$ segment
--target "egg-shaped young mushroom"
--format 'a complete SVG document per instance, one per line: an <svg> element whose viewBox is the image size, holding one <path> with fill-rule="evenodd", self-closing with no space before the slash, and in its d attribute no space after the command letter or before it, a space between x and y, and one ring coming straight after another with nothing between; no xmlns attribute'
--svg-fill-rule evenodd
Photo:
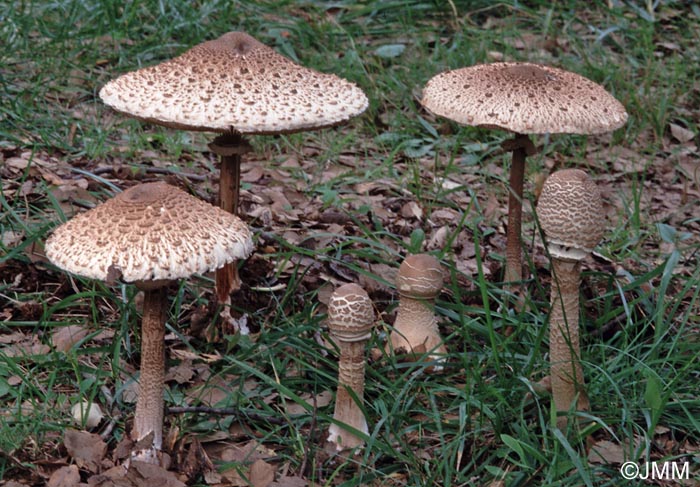
<svg viewBox="0 0 700 487"><path fill-rule="evenodd" d="M422 103L429 111L464 125L507 130L516 134L514 139L505 142L502 148L512 152L509 185L508 218L504 280L511 291L518 292L519 287L516 283L522 280L521 224L524 175L526 157L537 152L528 134L568 133L573 134L598 134L612 131L624 125L628 117L625 107L598 84L578 74L552 67L512 61L478 65L444 72L433 77L424 88Z"/></svg>
<svg viewBox="0 0 700 487"><path fill-rule="evenodd" d="M375 319L375 315L372 302L362 287L352 283L340 286L331 296L328 307L328 326L331 337L339 349L338 383L333 420L328 432L328 441L338 451L351 449L362 446L364 442L352 429L368 435L368 428L365 416L360 406L364 395L365 369L365 350Z"/></svg>
<svg viewBox="0 0 700 487"><path fill-rule="evenodd" d="M53 264L66 271L80 276L112 282L118 278L126 282L132 282L144 292L139 390L131 438L138 443L153 434L152 441L141 450L133 452L132 459L158 464L162 445L164 402L164 335L167 310L167 285L175 280L214 270L235 259L246 258L254 248L249 228L236 216L217 208L165 183L147 183L135 186L94 208L73 218L56 229L46 242L46 255Z"/></svg>
<svg viewBox="0 0 700 487"><path fill-rule="evenodd" d="M340 124L362 113L368 107L368 98L358 86L333 74L323 73L297 64L244 32L230 32L218 38L198 44L177 57L159 64L127 73L107 83L99 92L100 97L107 105L120 112L139 119L177 129L222 133L210 145L210 149L221 157L221 171L219 192L220 206L227 211L237 214L241 157L250 147L243 135L268 134L283 134L324 128ZM239 287L235 266L227 265L216 273L217 295L220 303L227 303L231 292Z"/></svg>
<svg viewBox="0 0 700 487"><path fill-rule="evenodd" d="M391 350L397 354L405 354L409 356L422 356L429 352L429 358L438 362L443 362L447 350L438 329L438 321L434 310L435 300L443 287L444 275L440 262L434 256L426 254L416 254L406 257L400 266L396 281L396 286L399 293L399 304L396 318L389 338ZM429 370L438 372L442 366L437 365Z"/></svg>
<svg viewBox="0 0 700 487"><path fill-rule="evenodd" d="M551 308L549 321L550 331L549 337L550 343L551 385L554 407L561 415L557 419L557 425L563 429L567 424L565 413L572 409L582 411L590 408L584 385L584 378L580 361L579 296L581 262L601 240L604 230L601 194L596 185L584 171L576 169L564 169L551 174L544 184L537 206L537 215L546 240L547 248L552 260Z"/></svg>

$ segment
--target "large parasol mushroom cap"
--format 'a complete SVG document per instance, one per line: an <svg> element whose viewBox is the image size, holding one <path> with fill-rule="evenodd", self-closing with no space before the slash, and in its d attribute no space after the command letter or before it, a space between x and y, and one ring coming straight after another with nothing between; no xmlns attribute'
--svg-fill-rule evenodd
<svg viewBox="0 0 700 487"><path fill-rule="evenodd" d="M598 84L578 74L556 68L530 63L502 62L477 65L444 72L433 77L424 88L422 104L434 114L445 117L464 125L503 129L520 134L567 133L576 134L598 134L612 131L624 125L628 115L623 105Z"/></svg>
<svg viewBox="0 0 700 487"><path fill-rule="evenodd" d="M335 75L323 73L299 65L243 32L230 32L217 39L201 43L175 58L157 65L127 73L105 85L99 93L102 100L117 111L150 122L175 128L198 131L233 132L244 134L276 134L316 129L336 125L362 113L368 107L368 99L362 90L354 84Z"/></svg>
<svg viewBox="0 0 700 487"><path fill-rule="evenodd" d="M234 260L247 257L253 250L251 234L244 222L234 215L217 208L165 183L157 182L134 186L95 208L76 216L56 229L46 242L46 256L57 266L76 275L107 281L120 277L127 282L174 280L214 270Z"/></svg>
<svg viewBox="0 0 700 487"><path fill-rule="evenodd" d="M540 224L545 234L549 251L552 256L564 260L582 260L599 243L605 230L601 196L596 184L584 171L577 169L565 169L552 173L546 180L537 204L537 213Z"/></svg>

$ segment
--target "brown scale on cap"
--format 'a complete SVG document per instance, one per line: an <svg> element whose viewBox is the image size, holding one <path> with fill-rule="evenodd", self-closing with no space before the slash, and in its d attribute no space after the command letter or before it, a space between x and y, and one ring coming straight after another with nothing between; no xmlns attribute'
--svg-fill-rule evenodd
<svg viewBox="0 0 700 487"><path fill-rule="evenodd" d="M597 186L585 172L577 169L566 169L551 174L545 183L537 205L537 214L547 241L547 246L552 258L551 310L549 320L549 327L552 398L557 411L565 413L572 409L586 411L591 408L585 390L584 378L580 360L579 315L579 290L581 278L581 262L599 242L603 235L604 227L601 197ZM567 425L567 417L563 415L557 418L557 426L563 430Z"/></svg>
<svg viewBox="0 0 700 487"><path fill-rule="evenodd" d="M593 134L609 132L623 126L628 116L623 106L600 85L578 74L552 67L527 63L492 63L472 66L442 73L431 79L424 89L422 104L434 113L466 125L499 128L522 134L564 133L581 134Z"/></svg>
<svg viewBox="0 0 700 487"><path fill-rule="evenodd" d="M216 269L233 260L247 257L252 250L251 234L244 222L234 215L217 208L165 183L157 182L134 186L95 208L79 215L57 228L46 243L46 256L58 266L76 275L103 280L119 276L127 282L186 278L196 273L203 273Z"/></svg>
<svg viewBox="0 0 700 487"><path fill-rule="evenodd" d="M566 169L555 172L547 178L537 205L538 218L547 238L548 247L551 254L559 258L582 259L602 240L604 231L602 202L599 190L594 182L584 171L576 169Z"/></svg>
<svg viewBox="0 0 700 487"><path fill-rule="evenodd" d="M125 74L104 86L99 94L103 101L116 110L147 121L180 129L248 134L278 134L320 128L339 124L363 112L369 103L365 95L356 85L335 75L323 73L299 65L243 32L230 32L217 39L199 44L172 60Z"/></svg>
<svg viewBox="0 0 700 487"><path fill-rule="evenodd" d="M363 440L342 426L343 424L368 434L366 419L358 403L353 399L353 394L362 402L364 389L365 349L366 342L369 338L375 318L374 308L370 299L362 287L355 284L345 284L337 289L331 297L328 307L328 325L331 336L339 349L339 373L334 415L334 423L329 427L328 442L338 451L362 446Z"/></svg>

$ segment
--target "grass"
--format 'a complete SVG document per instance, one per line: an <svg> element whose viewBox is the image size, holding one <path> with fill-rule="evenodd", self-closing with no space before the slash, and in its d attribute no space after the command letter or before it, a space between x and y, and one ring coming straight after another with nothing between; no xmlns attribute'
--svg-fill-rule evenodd
<svg viewBox="0 0 700 487"><path fill-rule="evenodd" d="M202 330L217 319L210 277L193 279L173 290L168 325L168 365L194 371L189 380L168 380L167 404L236 407L240 415L168 414L168 426L179 428L179 447L198 435L220 469L237 468L244 476L257 454L276 467L320 485L638 486L621 478L617 462L590 463L585 456L586 436L619 444L640 461L689 461L697 477L700 446L699 354L698 186L696 140L680 144L668 131L671 122L697 133L699 9L681 2L561 2L352 2L220 2L56 2L5 2L0 10L0 216L0 479L41 484L52 471L44 460L62 458L62 431L72 426L69 407L83 397L100 405L107 417L100 428L112 449L123 438L134 408L128 394L139 359L139 294L130 286L113 287L64 275L41 258L40 244L57 224L139 179L164 177L147 171L155 167L204 177L187 182L194 193L213 199L216 165L205 146L212 135L177 132L127 119L106 109L95 95L100 86L118 74L172 57L193 45L234 29L243 29L301 63L357 82L371 98L369 112L342 128L282 137L256 137L247 167L261 164L269 181L252 180L244 185L244 215L256 233L258 252L240 269L247 287L237 296L237 315L245 314L255 333L207 342ZM553 429L549 398L536 392L536 382L547 374L548 268L532 213L526 213L524 240L533 278L527 281L528 299L521 313L502 309L503 230L508 158L498 150L505 133L458 126L425 113L418 103L420 88L438 71L499 59L543 62L572 70L603 84L629 109L630 122L615 134L598 137L538 137L545 150L528 164L528 200L552 167L586 167L604 191L610 228L584 274L582 361L592 408L583 432ZM332 349L319 346L313 335L323 328L329 287L351 280L366 286L381 317L369 346L381 351L395 314L396 298L392 276L406 252L435 252L449 274L437 308L450 352L444 374L428 375L425 364L407 364L375 351L367 372L365 408L370 428L367 447L354 458L329 457L321 445L333 412L323 393L336 390L336 360ZM264 450L233 461L215 449L223 439L241 447L254 438ZM83 326L90 333L64 349L56 347L56 333L69 325ZM276 191L302 209L273 207L268 220L253 210L269 206ZM127 168L116 173L100 169L114 165ZM644 160L644 171L631 167Z"/></svg>

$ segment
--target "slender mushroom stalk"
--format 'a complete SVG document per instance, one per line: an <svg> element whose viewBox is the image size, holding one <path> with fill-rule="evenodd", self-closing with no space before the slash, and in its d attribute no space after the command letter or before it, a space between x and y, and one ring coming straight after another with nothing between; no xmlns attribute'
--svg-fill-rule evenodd
<svg viewBox="0 0 700 487"><path fill-rule="evenodd" d="M230 32L218 38L195 46L176 58L123 75L105 85L99 93L102 100L117 111L150 122L178 129L223 133L208 146L221 157L220 206L233 213L237 212L241 156L251 148L242 136L260 134L272 135L319 129L341 124L362 113L368 106L368 98L358 86L332 74L322 73L299 65L243 32ZM218 303L227 304L230 293L240 287L236 269L232 263L216 273Z"/></svg>
<svg viewBox="0 0 700 487"><path fill-rule="evenodd" d="M442 289L444 277L440 262L433 256L426 254L415 254L407 257L400 266L396 281L397 289L400 295L399 305L396 319L389 339L394 353L405 353L411 356L419 356L430 352L429 359L442 362L447 351L439 332L437 318L434 312L434 301ZM442 366L436 366L431 369L437 371L441 370Z"/></svg>
<svg viewBox="0 0 700 487"><path fill-rule="evenodd" d="M551 383L554 406L557 412L566 414L571 408L582 411L589 410L590 406L585 390L584 379L580 361L579 332L579 295L581 262L599 242L603 234L603 217L601 197L597 187L585 172L577 169L567 169L556 172L549 176L544 185L537 206L537 214L547 242L547 247L552 259L552 275L550 329L550 343ZM566 429L567 417L563 415L557 417L557 427Z"/></svg>
<svg viewBox="0 0 700 487"><path fill-rule="evenodd" d="M367 421L360 406L363 399L364 389L365 350L367 341L370 336L375 316L372 303L364 289L355 284L345 284L337 289L331 297L329 304L329 314L328 325L331 336L339 349L339 374L333 422L329 428L328 442L334 445L337 451L352 449L363 445L364 441L354 433L353 429L368 435Z"/></svg>
<svg viewBox="0 0 700 487"><path fill-rule="evenodd" d="M509 188L509 202L504 279L510 291L517 294L523 277L522 271L521 228L523 188L526 156L533 155L536 151L527 134L565 133L578 134L595 134L608 132L623 126L628 116L623 106L601 86L577 74L556 68L528 63L503 62L473 66L440 73L426 84L421 103L431 112L465 125L502 129L516 133L515 138L504 143L503 149L513 152Z"/></svg>
<svg viewBox="0 0 700 487"><path fill-rule="evenodd" d="M144 293L143 310L141 332L141 356L139 386L139 390L131 435L133 440L138 443L152 433L153 437L150 445L143 445L142 450L133 452L132 459L149 463L159 463L159 453L162 448L164 408L164 394L163 389L165 373L164 337L167 311L167 286L163 285L151 286L140 282L136 284Z"/></svg>
<svg viewBox="0 0 700 487"><path fill-rule="evenodd" d="M50 261L62 269L81 276L110 282L120 277L127 282L133 282L144 291L140 386L131 436L138 446L130 458L151 463L159 463L162 445L164 392L164 336L167 308L167 285L175 280L214 270L233 260L247 257L253 251L250 231L239 218L164 183L148 183L135 186L91 210L76 216L56 229L46 243L46 254Z"/></svg>

